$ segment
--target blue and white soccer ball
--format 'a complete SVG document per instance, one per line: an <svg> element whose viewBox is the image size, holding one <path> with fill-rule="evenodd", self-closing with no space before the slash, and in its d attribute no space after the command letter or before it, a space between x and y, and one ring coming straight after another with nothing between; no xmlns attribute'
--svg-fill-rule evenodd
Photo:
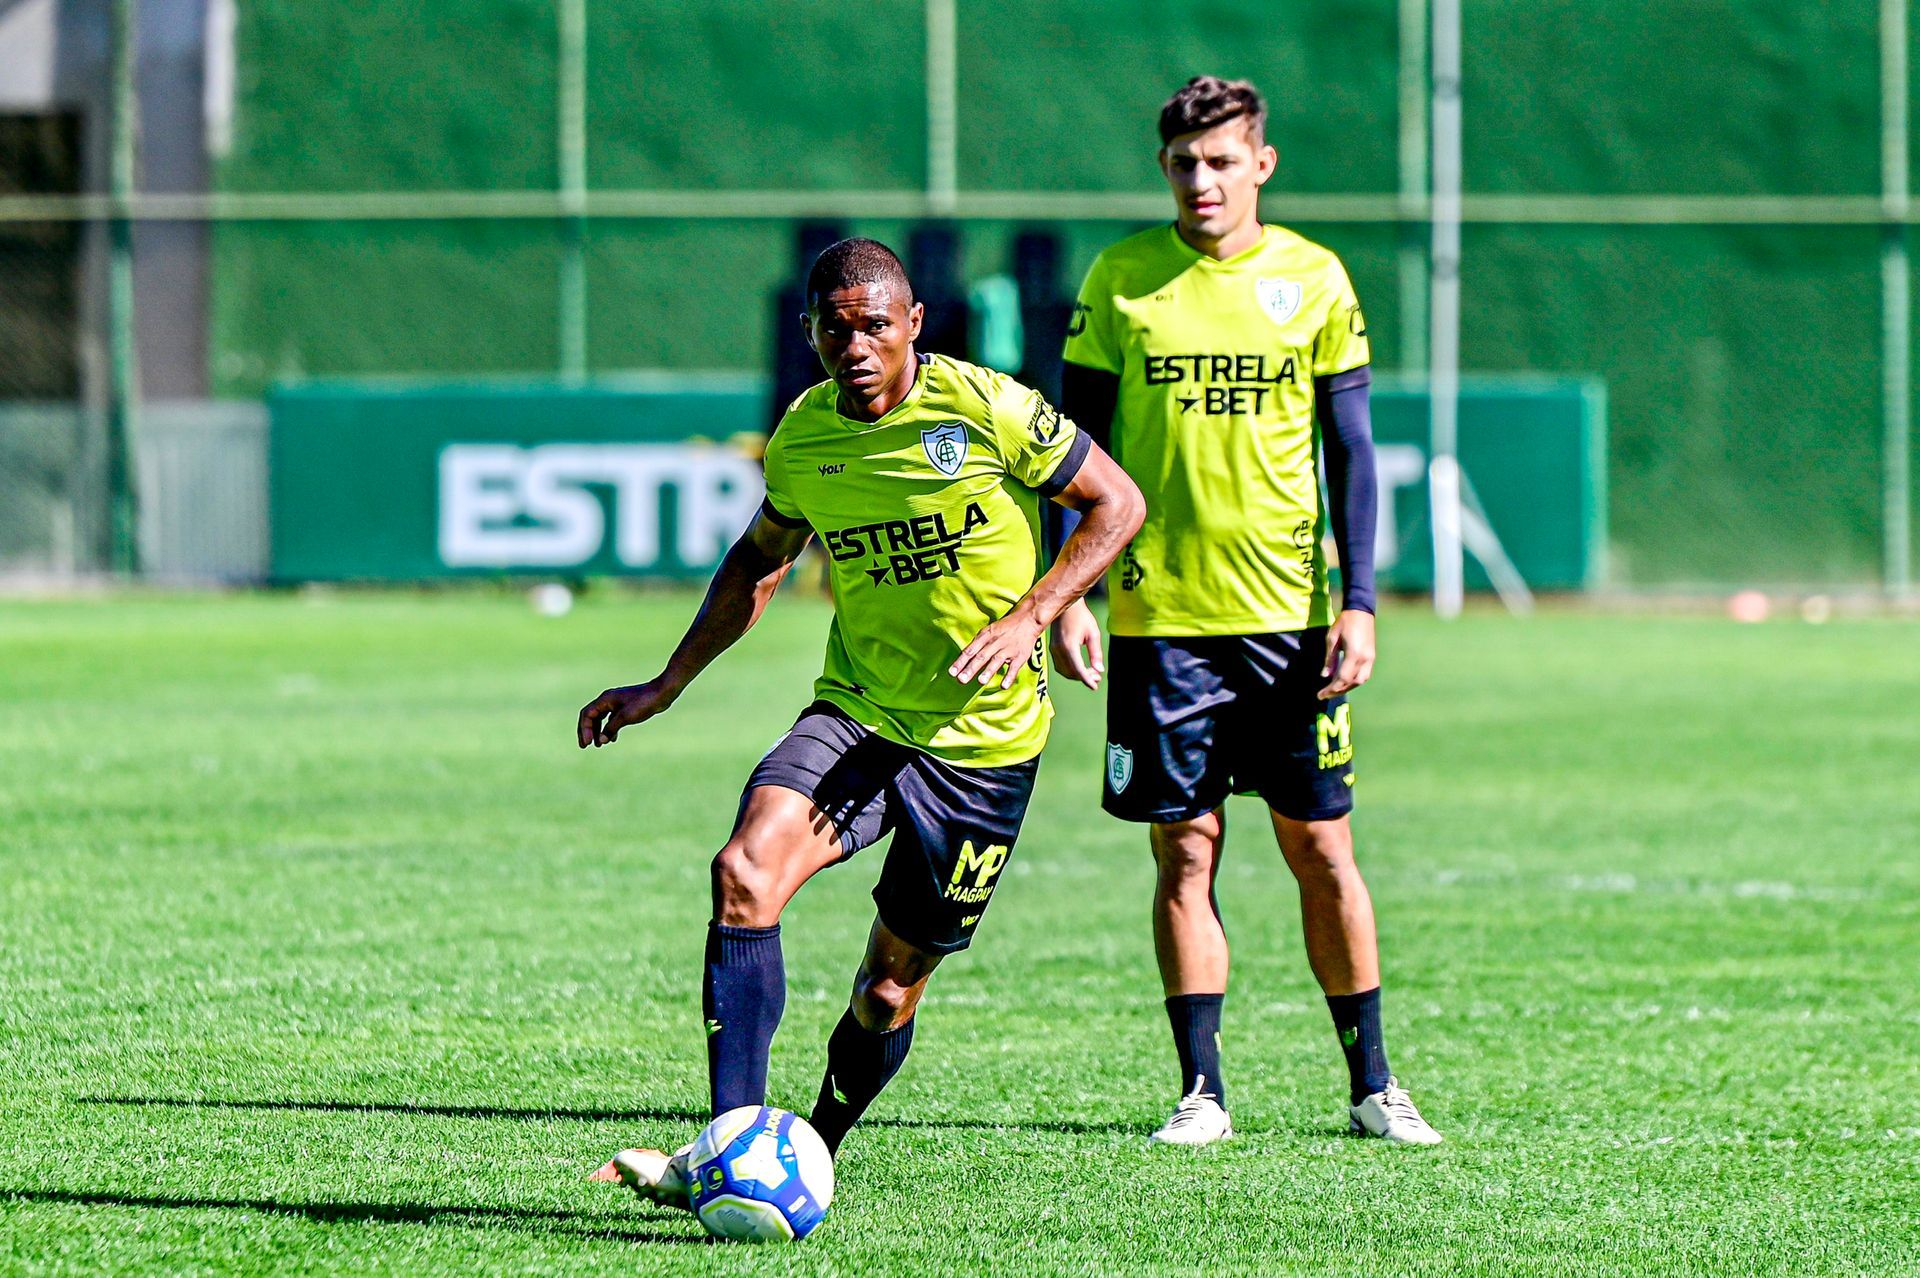
<svg viewBox="0 0 1920 1278"><path fill-rule="evenodd" d="M767 1106L744 1106L722 1113L698 1135L688 1159L691 1202L697 1218L711 1234L730 1240L759 1242L801 1239L822 1223L834 1191L834 1162L822 1139L806 1121L787 1111Z"/></svg>

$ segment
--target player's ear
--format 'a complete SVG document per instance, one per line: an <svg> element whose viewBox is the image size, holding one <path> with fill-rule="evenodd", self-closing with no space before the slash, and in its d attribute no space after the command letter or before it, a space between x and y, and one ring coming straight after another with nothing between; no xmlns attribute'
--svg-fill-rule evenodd
<svg viewBox="0 0 1920 1278"><path fill-rule="evenodd" d="M810 310L801 312L798 318L805 339L810 348L818 355L818 347Z"/></svg>
<svg viewBox="0 0 1920 1278"><path fill-rule="evenodd" d="M1272 177L1277 167L1277 152L1272 145L1263 143L1256 153L1256 185L1263 185Z"/></svg>
<svg viewBox="0 0 1920 1278"><path fill-rule="evenodd" d="M924 317L924 305L916 301L910 308L908 318L908 337L910 341L918 339L921 333Z"/></svg>

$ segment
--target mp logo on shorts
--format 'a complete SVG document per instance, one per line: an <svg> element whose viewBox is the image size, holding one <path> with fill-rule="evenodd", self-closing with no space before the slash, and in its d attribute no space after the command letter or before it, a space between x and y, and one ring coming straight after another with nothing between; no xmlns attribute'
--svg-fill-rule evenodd
<svg viewBox="0 0 1920 1278"><path fill-rule="evenodd" d="M921 443L930 463L945 476L952 477L958 473L964 461L968 446L968 434L962 422L946 422L932 429L921 431Z"/></svg>
<svg viewBox="0 0 1920 1278"><path fill-rule="evenodd" d="M1116 795L1124 792L1132 777L1134 768L1134 751L1110 742L1106 748L1106 776L1109 789Z"/></svg>
<svg viewBox="0 0 1920 1278"><path fill-rule="evenodd" d="M1351 713L1349 704L1343 703L1336 707L1333 714L1319 713L1316 718L1315 730L1318 753L1318 769L1323 770L1344 766L1353 760Z"/></svg>
<svg viewBox="0 0 1920 1278"><path fill-rule="evenodd" d="M1284 324L1294 316L1300 307L1303 295L1302 284L1291 280L1262 278L1256 280L1256 294L1261 306L1276 324Z"/></svg>
<svg viewBox="0 0 1920 1278"><path fill-rule="evenodd" d="M965 905L983 904L990 898L998 875L1010 856L1010 845L991 844L978 851L970 839L962 844L944 895L946 900ZM970 873L974 879L970 885L965 881ZM976 915L965 926L980 917Z"/></svg>

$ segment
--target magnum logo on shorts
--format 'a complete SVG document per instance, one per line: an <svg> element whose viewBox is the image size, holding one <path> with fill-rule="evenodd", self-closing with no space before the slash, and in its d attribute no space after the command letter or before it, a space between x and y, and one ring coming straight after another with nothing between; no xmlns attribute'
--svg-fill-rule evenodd
<svg viewBox="0 0 1920 1278"><path fill-rule="evenodd" d="M1109 741L1106 748L1106 776L1109 789L1116 795L1122 793L1132 779L1134 767L1134 752Z"/></svg>

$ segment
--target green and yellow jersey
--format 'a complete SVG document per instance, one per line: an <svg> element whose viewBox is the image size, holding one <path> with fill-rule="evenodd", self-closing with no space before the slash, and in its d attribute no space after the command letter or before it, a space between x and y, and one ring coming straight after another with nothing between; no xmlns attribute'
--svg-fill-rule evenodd
<svg viewBox="0 0 1920 1278"><path fill-rule="evenodd" d="M1170 225L1135 235L1104 250L1081 288L1065 349L1066 361L1118 375L1120 382L1110 450L1146 496L1147 521L1110 573L1110 628L1116 635L1175 636L1251 634L1299 630L1329 623L1327 569L1319 534L1321 515L1313 379L1365 366L1370 357L1364 320L1344 266L1331 251L1281 227L1264 225L1259 243L1228 260L1215 260L1192 249Z"/></svg>
<svg viewBox="0 0 1920 1278"><path fill-rule="evenodd" d="M881 736L957 765L987 767L1023 762L1041 752L1052 715L1043 642L1009 688L959 682L947 670L981 628L1006 615L1034 584L1041 567L1040 501L1065 489L1087 454L1091 442L1037 393L996 372L942 356L923 356L907 398L875 422L848 418L837 412L837 387L827 381L794 400L769 440L766 456L767 514L788 526L811 525L829 554L835 611L816 694Z"/></svg>

